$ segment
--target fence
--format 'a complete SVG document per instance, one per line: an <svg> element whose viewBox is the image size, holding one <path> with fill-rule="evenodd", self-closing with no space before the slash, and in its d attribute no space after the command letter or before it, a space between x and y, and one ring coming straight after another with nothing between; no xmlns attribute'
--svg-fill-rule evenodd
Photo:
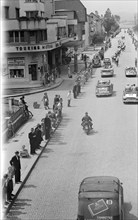
<svg viewBox="0 0 138 220"><path fill-rule="evenodd" d="M26 119L24 112L23 107L21 108L10 117L9 116L8 122L6 122L4 123L3 132L4 141L8 140L9 138L13 136L18 129L27 121L27 117Z"/></svg>

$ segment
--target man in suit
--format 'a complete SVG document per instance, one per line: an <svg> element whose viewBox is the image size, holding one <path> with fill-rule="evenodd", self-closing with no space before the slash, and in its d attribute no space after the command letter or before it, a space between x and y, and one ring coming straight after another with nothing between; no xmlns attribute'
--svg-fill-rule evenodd
<svg viewBox="0 0 138 220"><path fill-rule="evenodd" d="M36 134L34 128L31 128L31 131L28 135L29 140L30 144L30 154L36 154L35 149L36 151Z"/></svg>
<svg viewBox="0 0 138 220"><path fill-rule="evenodd" d="M51 125L51 121L48 114L47 114L44 120L45 132L45 140L48 140L50 137Z"/></svg>
<svg viewBox="0 0 138 220"><path fill-rule="evenodd" d="M15 183L17 183L17 184L21 182L20 178L21 176L21 171L20 173L21 167L20 159L19 152L20 151L16 151L15 153L15 157L14 155L10 161L11 166L13 166L15 170Z"/></svg>

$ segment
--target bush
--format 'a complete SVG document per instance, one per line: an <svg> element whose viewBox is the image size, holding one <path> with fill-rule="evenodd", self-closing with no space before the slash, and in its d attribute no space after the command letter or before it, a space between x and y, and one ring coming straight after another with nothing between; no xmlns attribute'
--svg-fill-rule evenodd
<svg viewBox="0 0 138 220"><path fill-rule="evenodd" d="M95 33L92 38L92 40L93 44L102 43L103 43L103 42L105 38L105 37L102 33L102 35L98 33Z"/></svg>

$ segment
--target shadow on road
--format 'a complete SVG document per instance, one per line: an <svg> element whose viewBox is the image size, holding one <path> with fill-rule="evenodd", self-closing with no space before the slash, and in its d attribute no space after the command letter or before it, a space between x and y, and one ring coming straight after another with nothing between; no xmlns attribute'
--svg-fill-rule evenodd
<svg viewBox="0 0 138 220"><path fill-rule="evenodd" d="M21 220L23 218L18 217L23 214L27 214L26 212L22 212L23 209L24 211L24 207L27 206L31 206L31 204L32 200L28 199L17 199L13 206L12 207L12 208L8 214L7 217L7 219L17 220Z"/></svg>
<svg viewBox="0 0 138 220"><path fill-rule="evenodd" d="M125 217L124 215L125 220L138 220L138 217L137 217L134 215L130 213L132 209L132 204L130 203L124 203Z"/></svg>

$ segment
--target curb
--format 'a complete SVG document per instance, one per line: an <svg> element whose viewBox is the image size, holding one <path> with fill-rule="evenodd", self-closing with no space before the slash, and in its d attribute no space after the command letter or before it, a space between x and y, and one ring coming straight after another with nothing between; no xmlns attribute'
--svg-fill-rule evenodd
<svg viewBox="0 0 138 220"><path fill-rule="evenodd" d="M13 191L16 190L16 186L17 188L17 190L15 194L14 198L9 205L6 210L3 211L3 215L6 216L15 202L16 199L20 192L27 180L32 171L39 159L45 149L52 137L52 135L47 141L46 143L36 158L32 158L32 160L26 169L26 170L23 175L23 177L22 175L23 180L20 186L18 187L16 184ZM62 118L60 122L58 125L55 129L53 133L53 135L59 126L62 120Z"/></svg>
<svg viewBox="0 0 138 220"><path fill-rule="evenodd" d="M1 98L5 98L16 97L23 96L24 94L24 96L33 94L38 93L39 93L50 90L59 86L63 83L64 79L60 79L62 80L54 86L54 85L48 88L44 88L40 90L31 91L26 93L20 93L12 95L5 95Z"/></svg>

